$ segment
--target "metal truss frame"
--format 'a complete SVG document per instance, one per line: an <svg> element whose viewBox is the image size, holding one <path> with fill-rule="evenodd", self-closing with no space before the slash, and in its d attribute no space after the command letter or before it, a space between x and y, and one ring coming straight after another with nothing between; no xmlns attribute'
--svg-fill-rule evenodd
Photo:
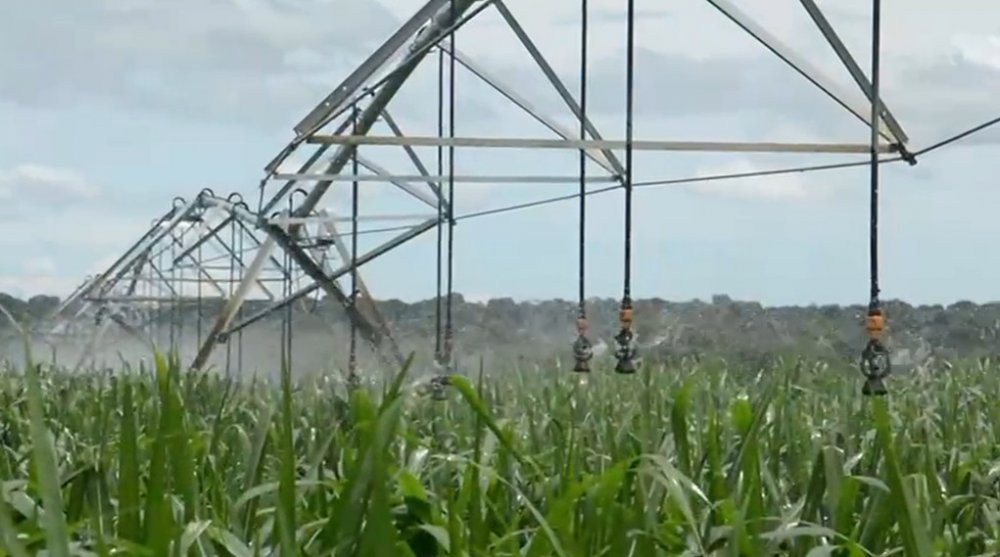
<svg viewBox="0 0 1000 557"><path fill-rule="evenodd" d="M260 220L238 193L222 199L206 188L189 202L177 197L170 209L153 222L145 234L103 272L88 279L58 306L41 327L36 327L35 335L47 342L83 329L88 337L74 370L92 363L110 329L115 326L151 349L166 344L176 347L182 341L193 310L196 314L194 335L198 348L191 363L195 369L207 365L214 347L236 336L236 367L242 371L242 327L231 329L232 320L243 320L243 303L255 298L259 305L273 303L283 295L283 288L313 280L301 267L282 258L275 241L260 232ZM327 269L331 268L329 249L336 248L334 260L349 261L333 220L328 218L303 227L303 236L313 240L312 255ZM369 301L359 309L358 321L377 322L378 310ZM324 282L327 292L346 300L342 287L334 279ZM226 353L225 368L233 369L233 346ZM382 334L384 327L364 329L368 338ZM308 311L310 302L303 296L298 301L301 308ZM211 328L206 324L210 316L215 318Z"/></svg>
<svg viewBox="0 0 1000 557"><path fill-rule="evenodd" d="M243 204L204 193L170 210L106 272L86 283L58 309L61 316L104 308L113 315L114 304L140 304L133 275L149 267L149 253L186 219L212 208L227 216L217 227L238 226L256 242L253 257L235 257L240 279L222 289L223 304L193 360L193 368L204 366L216 347L255 322L319 292L342 305L355 328L390 361L402 362L400 350L360 276L362 266L428 232L454 222L449 183L578 183L579 176L493 176L432 173L413 147L437 147L440 159L441 148L464 147L487 149L580 149L607 174L589 177L589 182L623 185L624 167L617 152L626 146L625 141L605 138L581 108L581 104L503 0L428 0L295 126L292 139L265 168L265 176L260 185L261 202L253 213ZM419 137L407 135L388 109L402 86L431 52L437 52L474 76L553 134L551 138ZM799 1L870 103L860 102L728 0L705 0L789 67L886 140L877 149L916 163L906 146L909 139L883 100L878 98L880 117L875 123L869 110L873 99L871 83L813 0ZM488 8L496 11L573 117L582 123L587 135L583 138L531 104L525 96L454 47L454 34ZM435 212L424 214L361 214L321 207L333 183L383 182ZM634 149L667 152L821 153L868 154L872 147L868 144L685 141L663 139L631 142ZM337 222L392 221L408 223L391 229L399 233L361 255L350 252ZM250 294L275 267L283 270L297 286L270 298L265 306L246 316L241 312ZM360 152L363 144L399 147L415 169L412 174L394 174ZM292 156L304 156L305 162L293 173L284 168ZM337 281L351 275L357 288L345 290ZM390 132L382 136L371 133L379 122ZM201 235L198 246L211 241ZM352 163L368 173L351 170Z"/></svg>
<svg viewBox="0 0 1000 557"><path fill-rule="evenodd" d="M446 183L577 183L579 176L432 175L413 148L418 146L517 149L584 149L588 157L608 173L587 178L588 183L620 183L625 170L617 152L625 147L625 141L605 139L593 123L582 114L580 103L503 0L428 0L411 18L294 127L295 137L266 168L267 175L261 187L280 184L260 209L263 214L283 204L294 187L307 190L306 198L292 209L293 219L312 214L333 182L388 182L433 206L435 201L444 207L443 218L425 221L401 231L399 236L375 250L372 255L382 254L433 228L440 227L453 218L445 195ZM406 135L387 112L396 93L430 51L439 50L553 133L553 138L416 137ZM497 11L574 117L584 122L589 138L583 141L534 106L510 84L491 74L447 40L477 15L488 8ZM759 24L726 0L705 0L806 79L869 127L872 121L864 105L852 99L829 78L769 33ZM871 148L867 143L848 144L658 141L633 141L633 149L656 151L681 151L868 154ZM361 175L345 171L352 156L360 157L361 145L394 146L404 148L418 172L410 175L394 175L371 163L363 165L373 173ZM800 0L821 31L870 99L870 81L855 69L859 67L812 0ZM879 152L906 155L907 136L886 106L878 125L880 135L887 140ZM307 268L309 254L298 247L295 225L282 229L270 227L268 234ZM298 172L279 172L280 165L293 153L307 145L316 149ZM273 312L305 293L321 287L317 283L266 309ZM376 135L370 133L379 119L389 124L392 134ZM349 265L325 276L314 272L317 281L352 272ZM370 259L360 257L357 267ZM330 147L336 147L332 155L326 155Z"/></svg>

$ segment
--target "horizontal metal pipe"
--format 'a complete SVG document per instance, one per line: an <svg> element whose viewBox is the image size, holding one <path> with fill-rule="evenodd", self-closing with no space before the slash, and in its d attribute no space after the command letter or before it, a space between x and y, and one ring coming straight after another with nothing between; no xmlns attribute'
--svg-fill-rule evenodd
<svg viewBox="0 0 1000 557"><path fill-rule="evenodd" d="M328 174L280 174L275 177L283 180L310 181L320 180L334 182L424 182L428 181L439 182L448 182L450 178L455 182L490 184L577 184L581 179L577 176L497 176L477 175L433 176L411 175L358 175L344 174L340 175ZM618 181L612 176L588 176L584 180L589 183L612 183Z"/></svg>
<svg viewBox="0 0 1000 557"><path fill-rule="evenodd" d="M366 145L400 146L405 145L435 147L508 148L523 149L577 149L596 148L625 149L625 140L597 140L513 138L467 137L444 138L427 136L408 137L360 135L317 135L309 137L308 142L317 144ZM854 143L803 143L755 142L675 141L657 140L635 140L632 145L635 150L654 151L791 153L867 154L870 150L869 145ZM895 146L882 144L878 150L883 153L895 152Z"/></svg>

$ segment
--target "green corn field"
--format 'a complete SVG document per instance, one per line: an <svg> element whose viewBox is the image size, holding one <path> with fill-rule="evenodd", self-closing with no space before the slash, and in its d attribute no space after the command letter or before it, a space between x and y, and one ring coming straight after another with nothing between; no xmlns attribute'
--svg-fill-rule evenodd
<svg viewBox="0 0 1000 557"><path fill-rule="evenodd" d="M4 555L266 556L270 555L457 556L742 556L999 555L1000 546L1000 365L979 361L894 375L887 398L862 398L858 371L794 361L761 371L705 361L668 367L648 365L634 377L615 376L607 366L584 377L560 369L466 370L453 378L446 401L434 401L417 386L412 365L384 381L347 393L338 381L324 379L237 382L213 372L185 373L172 358L157 357L153 366L73 376L36 364L0 374L0 546Z"/></svg>

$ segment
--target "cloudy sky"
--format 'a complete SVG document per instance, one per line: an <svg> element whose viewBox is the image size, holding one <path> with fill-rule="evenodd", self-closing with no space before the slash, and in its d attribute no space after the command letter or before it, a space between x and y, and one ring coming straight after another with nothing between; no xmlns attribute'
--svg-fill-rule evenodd
<svg viewBox="0 0 1000 557"><path fill-rule="evenodd" d="M21 294L65 293L128 246L178 196L191 196L206 185L218 192L240 191L255 200L264 165L292 138L292 127L416 8L420 0L176 0L93 0L10 2L0 17L0 241L0 290ZM682 300L722 293L775 305L867 301L867 170L861 169L648 188L636 192L634 295ZM636 97L638 139L866 142L867 128L701 0L639 1ZM992 159L1000 134L994 131L927 156L917 167L891 166L884 170L883 288L885 297L929 304L1000 299L999 193ZM918 149L1000 114L1000 8L982 0L884 0L884 97ZM575 297L576 207L573 201L462 222L456 233L456 290L473 297L508 296L519 298ZM572 119L496 11L489 8L458 36L458 48L556 119L572 127ZM592 0L591 113L606 139L624 137L624 8L614 0ZM579 0L507 0L508 6L574 92L577 88ZM842 156L643 153L636 156L635 179L649 181L851 160ZM861 95L796 0L743 0L742 8L861 103ZM591 197L588 277L592 295L621 295L622 194L617 192ZM461 135L551 136L468 73L459 75L456 125ZM378 297L425 298L433 295L433 233L365 269L370 288ZM575 154L458 150L457 173L573 176ZM413 135L434 133L436 64L430 58L389 108ZM462 213L573 192L575 185L459 185L455 209ZM867 71L870 5L866 0L826 0L819 3ZM384 186L365 183L366 210L396 209L395 194ZM333 209L346 198L340 186L327 200Z"/></svg>

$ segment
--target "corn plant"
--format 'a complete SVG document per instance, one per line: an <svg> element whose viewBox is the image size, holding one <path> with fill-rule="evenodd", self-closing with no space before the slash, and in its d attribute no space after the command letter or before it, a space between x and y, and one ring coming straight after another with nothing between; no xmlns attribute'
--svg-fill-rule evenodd
<svg viewBox="0 0 1000 557"><path fill-rule="evenodd" d="M436 402L416 388L408 365L381 384L371 383L351 392L331 379L294 379L285 371L279 383L239 382L213 372L186 372L175 358L156 355L154 366L75 375L35 363L0 374L0 555L307 556L751 556L1000 555L1000 365L981 361L893 376L888 398L862 398L859 375L849 367L793 362L761 371L710 361L644 368L637 376L622 378L601 367L585 377L556 370L490 370L451 377L449 400Z"/></svg>

